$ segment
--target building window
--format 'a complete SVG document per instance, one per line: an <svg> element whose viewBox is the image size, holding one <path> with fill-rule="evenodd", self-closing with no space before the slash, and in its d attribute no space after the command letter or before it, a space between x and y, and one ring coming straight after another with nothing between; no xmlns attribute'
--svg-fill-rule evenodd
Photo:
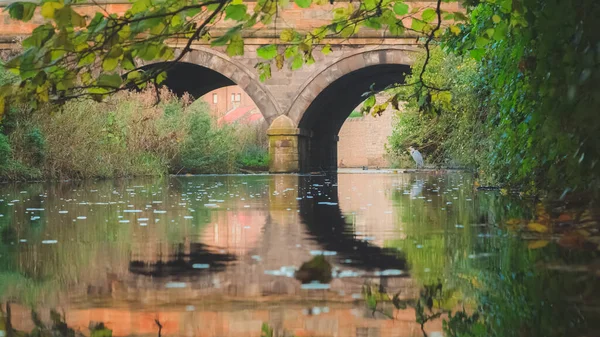
<svg viewBox="0 0 600 337"><path fill-rule="evenodd" d="M231 102L235 102L235 94L231 94Z"/></svg>
<svg viewBox="0 0 600 337"><path fill-rule="evenodd" d="M236 102L241 102L241 94L237 93L239 94L236 94Z"/></svg>
<svg viewBox="0 0 600 337"><path fill-rule="evenodd" d="M217 104L218 102L218 96L215 92L213 95L213 104Z"/></svg>

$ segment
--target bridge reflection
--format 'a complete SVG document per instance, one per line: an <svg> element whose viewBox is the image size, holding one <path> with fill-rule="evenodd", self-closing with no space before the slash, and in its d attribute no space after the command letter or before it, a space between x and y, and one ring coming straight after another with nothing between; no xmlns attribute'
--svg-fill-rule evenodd
<svg viewBox="0 0 600 337"><path fill-rule="evenodd" d="M267 176L248 196L225 200L221 207L209 211L210 222L199 233L188 228L182 242L171 244L155 239L161 232L149 233L135 239L128 254L109 261L99 261L89 269L98 269L92 275L101 275L101 281L86 277L87 269L82 270L75 288L87 287L87 290L69 291L54 305L63 308L69 325L85 331L90 321L103 322L112 329L114 336L131 336L157 334L156 318L163 324L162 336L259 336L261 323L268 322L281 337L286 333L301 336L421 336L420 326L414 322L415 313L412 309L398 311L390 309L396 321L375 315L359 300L364 283L382 284L390 294L400 292L405 299L418 296L418 288L408 276L406 262L403 254L380 247L372 240L367 240L347 222L350 209L344 211L338 192L338 184L351 183L336 175L306 177L291 175ZM336 273L348 276L334 278L326 290L306 290L293 276L293 270L323 251L330 252L328 258ZM26 331L33 328L27 308L14 306L12 319L14 327ZM188 184L173 184L169 193L177 196L190 195ZM390 202L384 194L377 199L369 201L379 207L378 213L383 214ZM385 269L403 270L402 275L377 273ZM108 264L111 271L102 276L101 267ZM427 328L440 331L440 324L434 322ZM149 226L145 230L159 230ZM375 191L383 186L374 186Z"/></svg>

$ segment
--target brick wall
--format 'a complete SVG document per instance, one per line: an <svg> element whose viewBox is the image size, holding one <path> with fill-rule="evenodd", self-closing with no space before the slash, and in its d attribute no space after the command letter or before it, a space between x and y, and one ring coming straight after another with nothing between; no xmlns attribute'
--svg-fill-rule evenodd
<svg viewBox="0 0 600 337"><path fill-rule="evenodd" d="M339 133L338 152L338 167L354 167L371 166L388 167L389 164L385 157L386 152L385 148L388 138L392 134L394 110L389 108L380 116L376 117L368 116L356 118L348 118L342 127ZM380 96L377 101L380 101Z"/></svg>

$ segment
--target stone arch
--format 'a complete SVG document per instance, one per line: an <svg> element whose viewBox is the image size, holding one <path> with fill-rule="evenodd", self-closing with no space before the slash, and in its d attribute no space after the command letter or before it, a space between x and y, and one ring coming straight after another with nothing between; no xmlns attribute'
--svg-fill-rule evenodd
<svg viewBox="0 0 600 337"><path fill-rule="evenodd" d="M413 61L414 50L391 47L383 47L369 50L360 50L340 58L324 69L315 74L304 83L289 109L287 115L299 131L299 148L305 149L299 151L298 160L302 171L335 171L337 167L337 143L339 130L352 110L364 100L363 93L369 91L372 87L376 91L380 91L391 84L404 82L405 75L410 72L410 65Z"/></svg>
<svg viewBox="0 0 600 337"><path fill-rule="evenodd" d="M176 64L169 70L165 85L178 94L188 92L198 98L212 90L231 85L238 85L249 95L260 110L267 122L271 123L281 112L276 100L266 87L260 82L255 73L239 62L217 51L200 47L189 52ZM144 66L151 67L157 63Z"/></svg>
<svg viewBox="0 0 600 337"><path fill-rule="evenodd" d="M350 74L365 69L374 70L377 68L391 70L392 68L392 72L379 71L378 73L373 73L366 77L376 80L381 78L387 83L394 83L393 79L401 76L400 80L403 81L403 75L410 70L410 66L414 61L414 57L418 49L412 48L384 47L373 49L361 49L350 54L342 56L326 67L315 73L306 80L300 88L291 105L286 114L291 119L299 126L304 115L315 100L326 89L335 82ZM371 82L366 87L370 86ZM383 88L382 85L377 85Z"/></svg>

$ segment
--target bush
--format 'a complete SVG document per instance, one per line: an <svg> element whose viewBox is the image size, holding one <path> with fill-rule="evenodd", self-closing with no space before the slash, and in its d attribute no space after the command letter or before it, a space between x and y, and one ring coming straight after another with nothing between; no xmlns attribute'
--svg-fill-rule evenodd
<svg viewBox="0 0 600 337"><path fill-rule="evenodd" d="M396 116L393 133L389 140L388 154L403 163L408 159L412 161L406 149L410 146L414 146L422 153L426 162L438 166L477 168L485 165L488 142L486 138L486 128L478 114L478 95L472 84L477 83L477 71L475 61L458 56L448 55L440 47L432 50L426 73L424 77L426 82L437 87L451 89L445 96L432 97L434 111L422 111L420 100L410 99ZM424 54L418 58L413 67L413 74L419 74L424 61ZM413 87L400 89L402 95L410 96L414 95ZM414 75L410 75L406 82L413 82L417 80Z"/></svg>
<svg viewBox="0 0 600 337"><path fill-rule="evenodd" d="M166 90L161 90L161 102L157 105L153 90L149 89L141 93L123 92L114 95L101 103L86 99L70 101L61 107L47 106L33 112L28 107L12 107L2 121L5 133L0 135L0 176L4 179L33 179L108 178L125 176L160 175L168 173L235 173L240 168L264 170L268 165L266 125L231 125L219 126L209 112L209 106L201 100L193 102L187 96L179 98Z"/></svg>
<svg viewBox="0 0 600 337"><path fill-rule="evenodd" d="M208 112L207 106L204 102L198 101L190 106L189 116L189 120L187 128L187 137L182 143L177 158L172 163L172 169L177 173L192 173L196 174L207 173L230 173L235 171L239 145L235 135L235 129L230 126L217 127L215 121Z"/></svg>
<svg viewBox="0 0 600 337"><path fill-rule="evenodd" d="M268 151L266 148L256 145L248 146L241 152L238 160L238 164L242 169L256 171L267 171L269 167L269 159L270 159Z"/></svg>

